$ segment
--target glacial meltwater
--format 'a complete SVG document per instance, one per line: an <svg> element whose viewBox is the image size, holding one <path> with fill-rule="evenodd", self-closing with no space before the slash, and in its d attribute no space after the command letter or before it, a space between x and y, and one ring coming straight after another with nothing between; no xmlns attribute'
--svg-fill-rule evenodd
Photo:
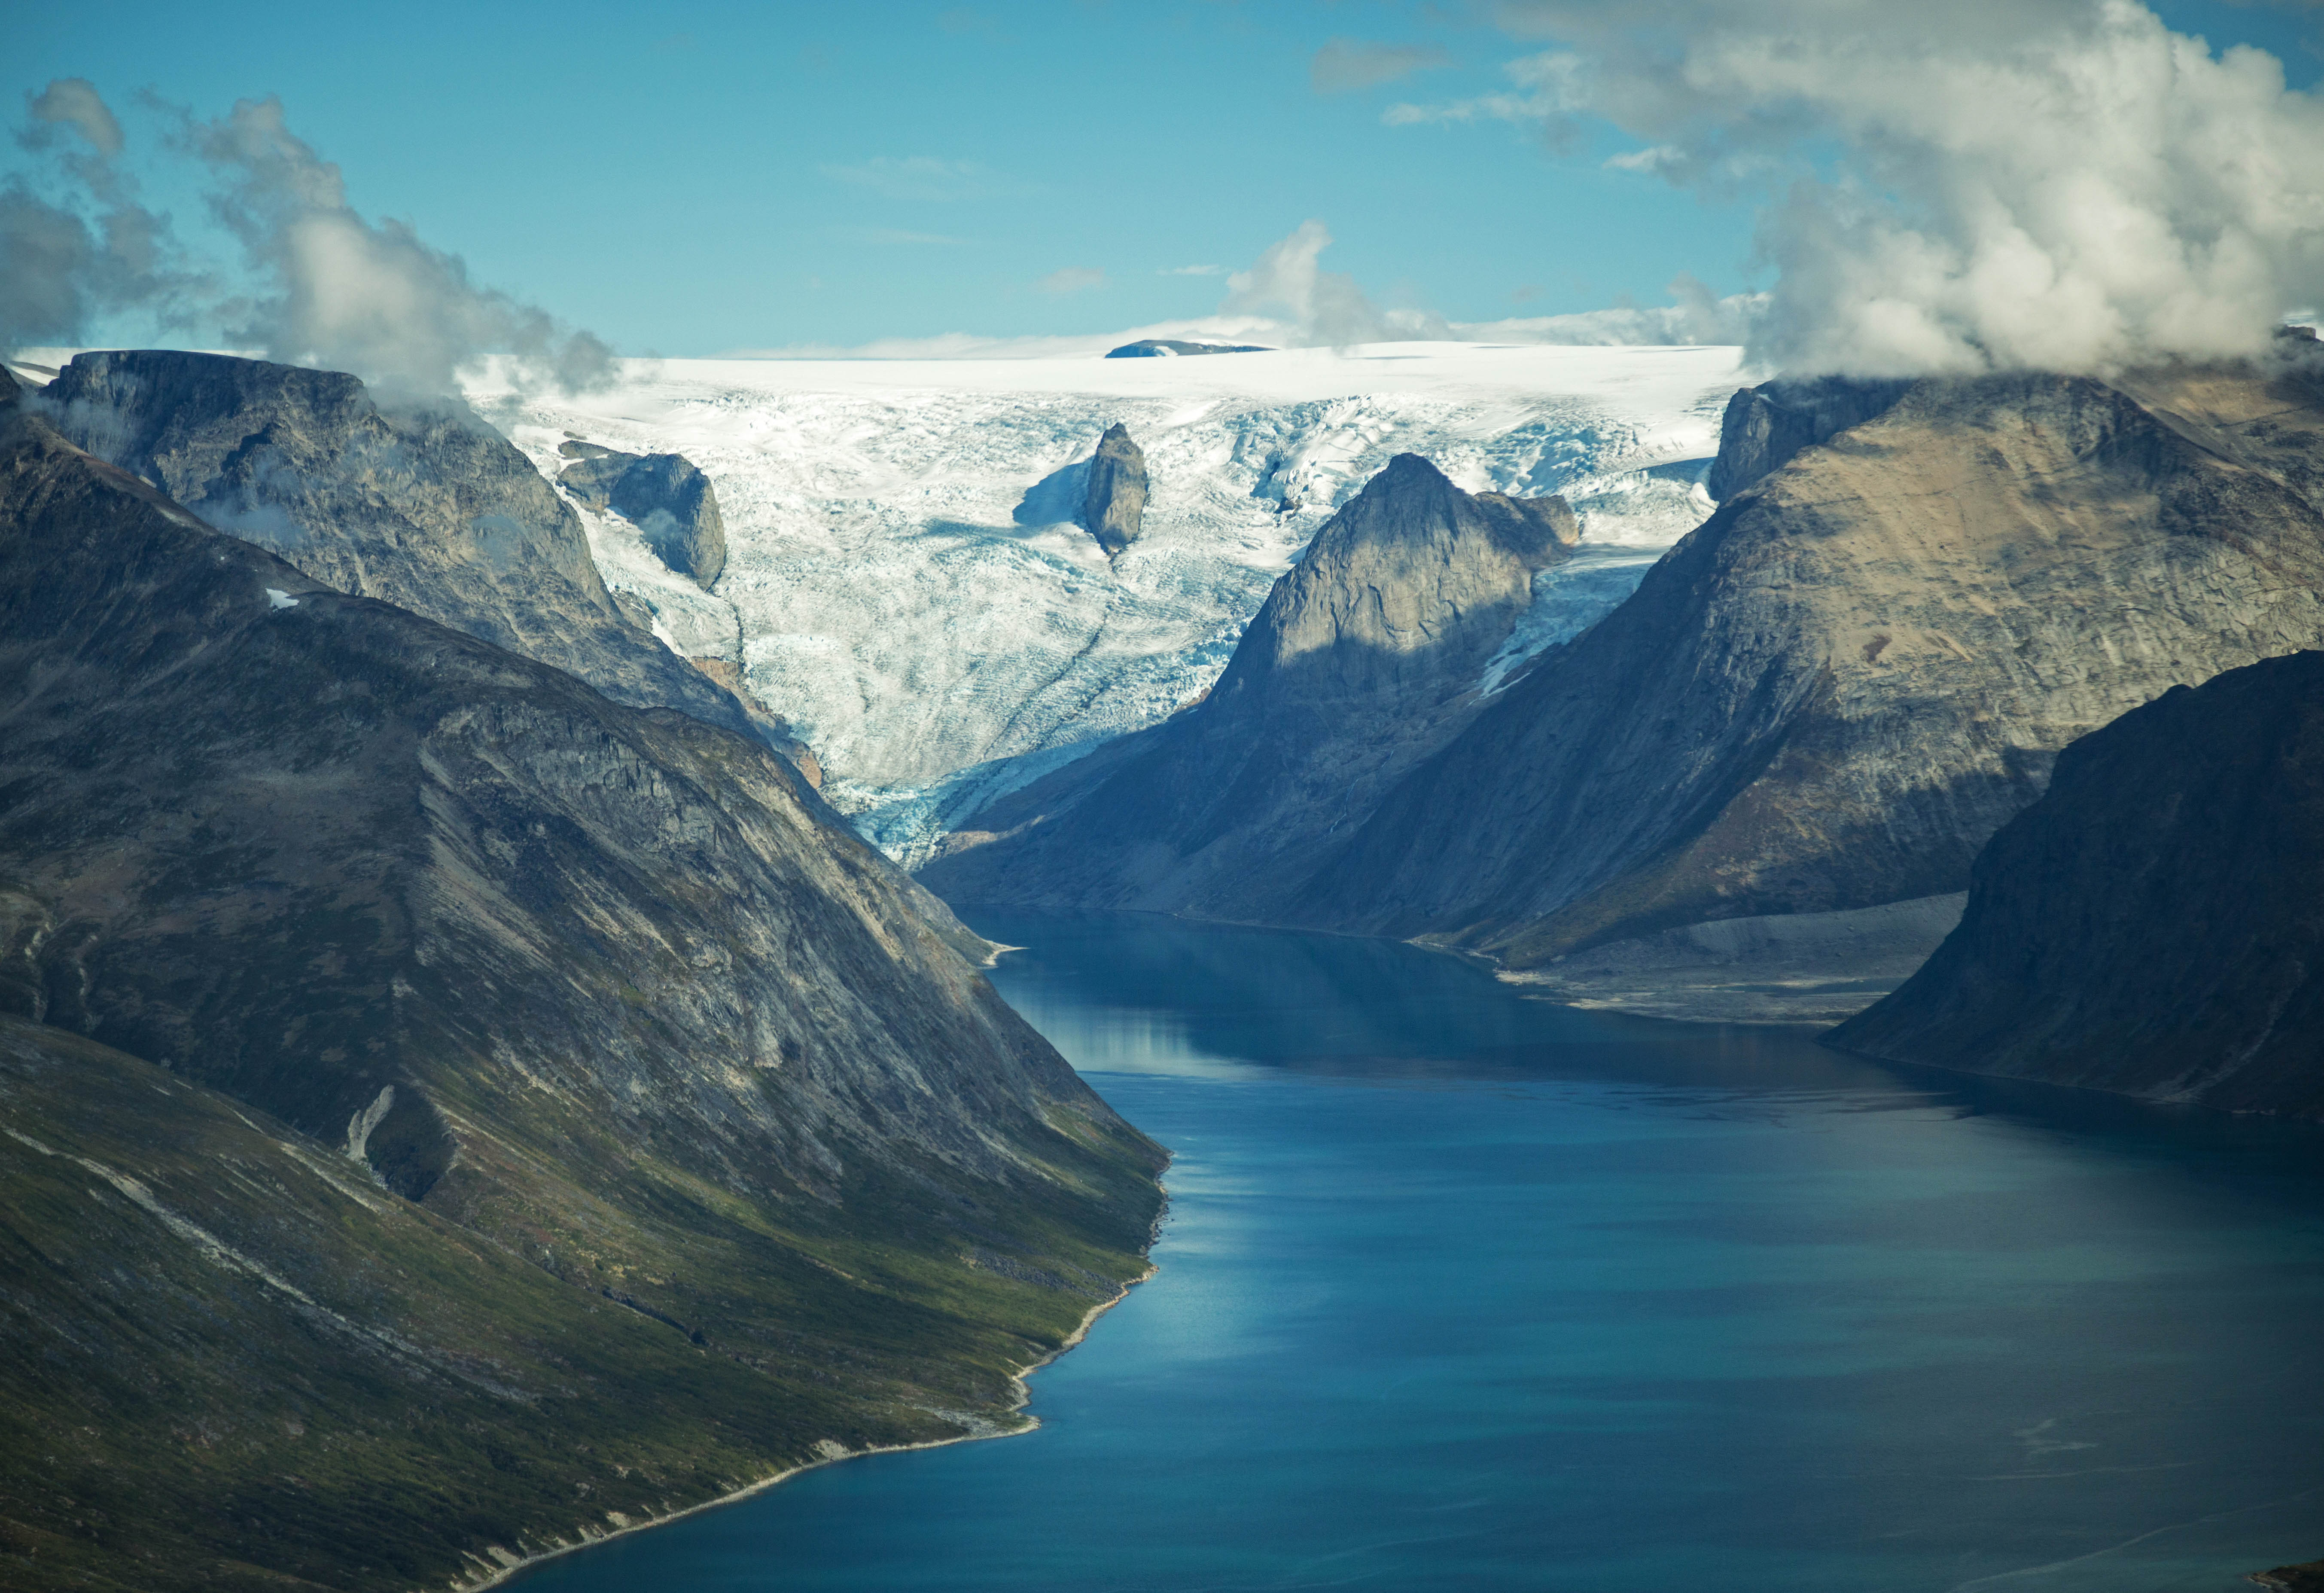
<svg viewBox="0 0 2324 1593"><path fill-rule="evenodd" d="M1155 1275L1031 1384L1037 1433L825 1467L748 1500L545 1564L521 1579L524 1593L683 1593L1372 1588L1757 1593L2227 1593L2240 1572L2324 1555L2324 1132L1852 1060L1793 1033L1629 1020L1526 1001L1467 964L1402 945L1132 920L1082 921L970 913L980 931L1012 945L994 981L1124 1115L1176 1153Z"/></svg>

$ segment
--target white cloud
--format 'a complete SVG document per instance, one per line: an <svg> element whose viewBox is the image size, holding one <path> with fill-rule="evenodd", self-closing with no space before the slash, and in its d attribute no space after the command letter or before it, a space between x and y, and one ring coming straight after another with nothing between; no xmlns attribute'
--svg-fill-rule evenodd
<svg viewBox="0 0 2324 1593"><path fill-rule="evenodd" d="M1391 104L1382 114L1382 123L1391 126L1486 121L1539 122L1554 117L1570 92L1570 81L1578 61L1573 56L1552 52L1508 62L1502 70L1517 86L1517 91L1471 97L1433 107L1406 103Z"/></svg>
<svg viewBox="0 0 2324 1593"><path fill-rule="evenodd" d="M1037 285L1045 292L1063 294L1107 286L1107 276L1102 269L1084 267L1067 267L1057 270L1040 279Z"/></svg>
<svg viewBox="0 0 2324 1593"><path fill-rule="evenodd" d="M1603 163L1609 169L1653 174L1677 164L1684 159L1683 153L1671 145L1656 145L1637 151L1619 153L1608 158Z"/></svg>
<svg viewBox="0 0 2324 1593"><path fill-rule="evenodd" d="M82 79L63 79L26 97L30 124L16 137L22 149L57 168L56 199L42 197L23 171L0 181L0 353L29 342L76 342L94 317L126 310L145 311L160 329L182 330L206 285L202 276L183 264L168 221L135 202L135 184L116 162L126 144L121 125L92 84Z"/></svg>
<svg viewBox="0 0 2324 1593"><path fill-rule="evenodd" d="M1213 277L1227 274L1226 268L1213 264L1196 264L1162 269L1157 274L1173 276Z"/></svg>
<svg viewBox="0 0 2324 1593"><path fill-rule="evenodd" d="M1761 293L1718 297L1692 275L1683 273L1667 286L1673 303L1657 307L1624 306L1552 316L1509 319L1493 322L1453 323L1451 332L1462 340L1580 346L1661 346L1739 345L1748 343L1756 320L1766 312L1767 295Z"/></svg>
<svg viewBox="0 0 2324 1593"><path fill-rule="evenodd" d="M36 146L43 142L46 129L69 127L78 132L98 154L109 158L119 155L125 143L119 123L89 80L77 78L53 79L39 96L27 96L29 110L38 126L25 141Z"/></svg>
<svg viewBox="0 0 2324 1593"><path fill-rule="evenodd" d="M612 352L591 333L563 328L541 309L469 281L464 261L425 244L408 221L369 222L348 206L339 169L289 131L279 98L238 101L226 117L187 126L188 142L220 181L210 199L214 213L242 241L249 264L272 291L244 307L250 320L229 335L259 344L273 359L355 372L375 383L438 394L454 390L456 373L496 355L512 381L552 383L571 392L611 379Z"/></svg>
<svg viewBox="0 0 2324 1593"><path fill-rule="evenodd" d="M1875 375L2022 367L2102 371L2159 359L2232 357L2262 349L2280 315L2324 292L2324 100L2285 87L2281 62L2247 46L2215 54L2133 0L1953 0L1943 5L1898 6L1890 0L1637 0L1615 9L1577 0L1505 0L1507 25L1559 43L1509 68L1521 92L1434 107L1391 107L1393 123L1504 118L1537 121L1554 139L1598 119L1650 146L1614 162L1710 194L1764 193L1759 249L1779 274L1750 345L1755 360L1792 369Z"/></svg>
<svg viewBox="0 0 2324 1593"><path fill-rule="evenodd" d="M1366 342L1449 337L1443 319L1425 312L1379 310L1350 275L1321 270L1317 259L1333 239L1323 222L1312 218L1265 250L1250 269L1230 276L1220 313L1277 318L1293 329L1293 340L1303 345L1340 347Z"/></svg>

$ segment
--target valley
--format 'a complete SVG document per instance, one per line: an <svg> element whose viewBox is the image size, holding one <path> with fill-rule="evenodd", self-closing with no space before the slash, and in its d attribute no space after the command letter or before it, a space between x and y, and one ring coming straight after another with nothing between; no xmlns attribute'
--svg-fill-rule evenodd
<svg viewBox="0 0 2324 1593"><path fill-rule="evenodd" d="M2124 0L1902 6L1876 0L659 7L26 5L12 9L0 171L0 1593L2324 1593L2324 57L2310 5Z"/></svg>
<svg viewBox="0 0 2324 1593"><path fill-rule="evenodd" d="M1341 355L1194 378L1162 394L1047 370L954 372L948 392L793 373L645 371L595 412L376 405L352 379L211 355L68 357L48 387L8 392L9 807L0 816L18 1311L106 1412L57 1485L15 1473L9 1541L63 1576L117 1579L123 1556L165 1552L215 1584L317 1567L327 1585L594 1586L729 1529L694 1527L567 1561L561 1552L748 1492L825 1460L1030 1430L1025 1374L1148 1275L1168 1154L1090 1086L1170 1125L1185 1221L1216 1220L1206 1113L1278 1072L1588 1098L1646 1061L1655 1112L1768 1088L1866 1111L1931 1088L1879 1065L2089 1082L2090 1034L2055 958L2005 1063L1963 1035L1962 1005L1990 1027L2008 893L2042 869L1971 865L2062 801L2048 785L2173 687L2304 668L2323 633L2324 529L2304 345L2272 365L2107 383L2031 379L1722 389L1735 351L1416 352L1380 393L1269 403L1348 378ZM2172 954L2217 1020L2147 1022L2154 1061L2105 1086L2167 1101L2312 1116L2311 1072L2296 1038L2230 1067L2213 1053L2258 1000L2278 1007L2307 999L2296 967L2264 974L2199 935ZM242 1498L274 1546L247 1574L205 1524L256 1465L286 1464L311 1435L331 1459ZM2263 1560L2293 1552L2277 1505L2229 1508L2265 1532L2202 1538L2197 1554ZM1869 1569L1775 1558L1738 1586L1839 1586ZM2041 1517L2138 1525L2161 1496L2028 1505ZM183 1475L142 1459L161 1432L236 1457ZM12 1394L28 1435L70 1429L38 1379ZM1240 1017L1210 1040L1184 992L1232 992ZM2038 916L2105 896L2118 845ZM430 1514L419 1457L440 1456L464 1512ZM2095 1586L2080 1570L1988 1562L2061 1591ZM1252 1035L1287 1020L1341 1038L1320 1051ZM2293 853L2301 808L2237 843ZM318 1535L369 1487L366 1526L335 1547ZM132 1357L171 1391L143 1397L101 1367ZM1088 486L1087 452L1108 426L1117 482ZM1064 956L1084 983L1069 996L1023 971ZM1519 394L1502 352L1572 390ZM2214 1474L2223 1499L2305 1484ZM2093 1143L2180 1129L2104 1116ZM2271 1348L2271 1389L2309 1375L2297 1352ZM1847 1020L1827 1044L1894 1062L1840 1060L1800 1026ZM154 1336L186 1301L222 1325ZM2054 1100L1995 1095L1991 1110L2049 1116ZM2215 960L2275 992L2263 1000L2204 971ZM1933 1572L1897 1561L1877 1573L1922 1587Z"/></svg>

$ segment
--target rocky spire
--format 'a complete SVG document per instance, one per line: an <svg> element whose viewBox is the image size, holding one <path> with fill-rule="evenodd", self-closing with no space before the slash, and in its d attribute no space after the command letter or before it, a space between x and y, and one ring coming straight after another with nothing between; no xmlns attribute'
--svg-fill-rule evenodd
<svg viewBox="0 0 2324 1593"><path fill-rule="evenodd" d="M1118 557L1139 534L1148 483L1143 454L1119 421L1109 428L1100 440L1090 466L1082 523L1111 558Z"/></svg>

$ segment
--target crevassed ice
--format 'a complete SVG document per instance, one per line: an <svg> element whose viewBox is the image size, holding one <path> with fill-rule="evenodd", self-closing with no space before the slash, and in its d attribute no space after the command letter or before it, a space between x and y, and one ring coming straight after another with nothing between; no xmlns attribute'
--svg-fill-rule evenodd
<svg viewBox="0 0 2324 1593"><path fill-rule="evenodd" d="M630 362L619 387L574 399L480 391L471 394L552 477L566 432L629 451L680 451L714 479L725 523L729 560L714 596L667 570L626 522L582 511L607 584L648 600L662 636L679 652L741 659L754 694L795 723L830 773L829 794L880 844L908 862L974 807L1115 735L1157 722L1208 689L1269 588L1322 523L1397 452L1420 452L1468 490L1568 494L1582 521L1584 552L1536 581L1535 608L1485 682L1497 685L1538 648L1571 637L1626 596L1655 558L1709 510L1697 484L1738 368L1734 348L1559 348L1406 344L1158 361ZM1078 526L1014 523L1027 489L1090 451L1105 425L1124 421L1147 458L1151 486L1141 539L1112 564Z"/></svg>

